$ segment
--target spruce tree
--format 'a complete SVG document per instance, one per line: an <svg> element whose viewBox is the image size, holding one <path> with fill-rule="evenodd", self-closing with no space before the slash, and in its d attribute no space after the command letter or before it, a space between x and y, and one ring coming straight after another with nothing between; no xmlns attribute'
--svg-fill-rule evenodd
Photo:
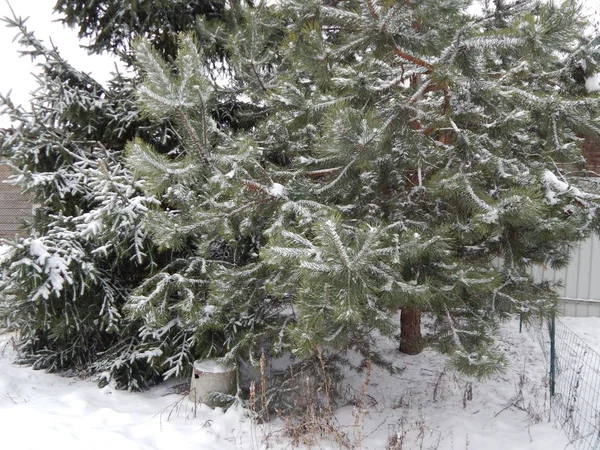
<svg viewBox="0 0 600 450"><path fill-rule="evenodd" d="M132 96L139 79L118 74L105 87L63 59L57 49L47 47L27 30L23 20L14 17L5 21L18 31L24 54L39 61L38 88L33 95L29 108L14 105L8 97L2 97L2 111L12 124L0 131L0 150L16 174L12 181L26 192L35 203L35 215L27 225L30 236L7 243L2 262L0 318L3 326L19 332L19 362L50 370L68 370L100 376L102 382L113 381L117 387L138 388L158 379L171 367L169 358L182 346L189 349L187 341L175 334L152 335L144 332L143 323L129 318L124 309L125 298L151 274L186 252L157 252L140 225L150 205L160 205L159 199L141 194L141 185L123 165L123 150L126 142L136 137L143 138L165 154L180 151L168 123L161 121L150 123L140 112ZM143 10L128 10L126 5L120 4L132 22L127 32L149 36L160 27L171 29L166 20L177 15L175 11L162 10L160 17L146 17ZM127 40L120 29L94 22L95 30L108 41L127 46ZM232 126L242 126L235 109L224 98L216 118ZM214 27L213 18L204 20L187 15L185 21L192 22L199 19L198 29ZM91 5L84 2L69 2L79 12ZM221 18L227 20L231 11L224 8ZM113 49L104 43L94 50ZM220 61L215 49L211 62ZM73 24L78 19L72 16L64 19ZM161 45L160 36L154 35L154 43ZM198 355L198 349L192 346L191 352Z"/></svg>
<svg viewBox="0 0 600 450"><path fill-rule="evenodd" d="M151 2L136 0L94 0L90 1L72 0L57 0L54 9L61 17L62 22L77 29L80 38L91 40L88 48L91 52L98 53L106 51L113 53L126 55L130 53L132 39L137 36L144 36L158 48L163 56L173 58L177 49L177 36L180 32L200 30L207 24L235 21L235 11L239 6L240 0L229 1L221 0L199 0L187 1L155 0ZM218 51L213 56L220 54L221 60L224 55ZM126 57L127 62L131 62L130 58Z"/></svg>
<svg viewBox="0 0 600 450"><path fill-rule="evenodd" d="M125 293L140 281L153 265L152 247L144 231L138 226L149 205L158 200L141 196L140 186L121 163L120 147L137 132L160 144L161 126L145 126L133 109L131 81L117 75L106 88L65 61L56 49L47 47L25 28L23 21L16 19L7 22L18 30L27 54L42 60L38 89L34 92L29 109L14 105L9 98L3 98L3 113L7 115L11 124L0 132L0 150L17 175L11 181L22 188L35 205L34 215L27 225L28 236L9 242L2 263L2 302L0 313L3 324L19 332L19 362L54 371L70 370L86 373L105 370L122 386L135 387L146 380L124 367L118 367L105 357L109 348L136 342L137 326L124 318L123 307Z"/></svg>
<svg viewBox="0 0 600 450"><path fill-rule="evenodd" d="M149 194L157 195L168 208L154 211L145 226L156 244L165 249L192 248L196 254L147 284L130 298L130 310L157 332L175 320L192 332L209 324L224 331L213 352L232 357L245 345L251 352L268 342L303 359L355 349L366 358L376 358L371 344L376 331L390 337L397 329L395 312L401 311L401 350L416 354L427 343L451 355L457 368L480 376L503 367L502 355L494 349L493 335L499 321L518 313L526 319L550 314L556 301L551 284L536 282L527 274L532 265L565 266L573 244L598 230L597 193L573 175L581 162L580 147L583 136L599 141L599 96L586 93L581 79L598 72L600 38L587 35L576 4L528 1L487 3L482 14L470 15L467 0L421 1L350 0L341 2L290 0L248 11L244 25L229 41L231 75L223 87L207 76L209 64L190 35L183 35L176 65L172 66L144 39L136 47L137 60L146 77L137 97L141 107L153 119L172 121L184 153L168 158L141 140L129 142L129 163ZM210 119L223 92L241 102L260 106L264 110L251 129L224 128ZM431 319L426 337L420 337L422 313Z"/></svg>

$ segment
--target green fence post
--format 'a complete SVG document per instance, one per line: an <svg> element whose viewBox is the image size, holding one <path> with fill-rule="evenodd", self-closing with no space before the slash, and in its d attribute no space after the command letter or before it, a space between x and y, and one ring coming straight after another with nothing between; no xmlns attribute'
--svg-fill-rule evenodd
<svg viewBox="0 0 600 450"><path fill-rule="evenodd" d="M519 333L522 333L523 315L523 313L520 313L519 329Z"/></svg>
<svg viewBox="0 0 600 450"><path fill-rule="evenodd" d="M550 395L552 398L555 394L555 379L556 359L555 336L555 316L554 312L551 316L549 325L550 337L550 371L549 375L550 379Z"/></svg>

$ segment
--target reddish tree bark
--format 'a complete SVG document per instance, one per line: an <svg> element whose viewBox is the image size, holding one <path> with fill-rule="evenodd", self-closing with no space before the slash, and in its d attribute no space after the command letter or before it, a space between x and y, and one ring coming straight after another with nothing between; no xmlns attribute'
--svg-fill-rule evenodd
<svg viewBox="0 0 600 450"><path fill-rule="evenodd" d="M420 322L420 310L412 307L406 307L401 310L400 324L401 326L401 337L399 350L403 353L411 355L416 355L422 351L422 340Z"/></svg>

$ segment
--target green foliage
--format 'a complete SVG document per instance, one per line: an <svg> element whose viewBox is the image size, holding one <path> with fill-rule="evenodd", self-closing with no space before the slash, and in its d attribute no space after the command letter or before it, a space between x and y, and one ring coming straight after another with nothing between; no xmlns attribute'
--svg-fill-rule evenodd
<svg viewBox="0 0 600 450"><path fill-rule="evenodd" d="M119 149L136 133L160 145L161 127L144 123L134 107L132 85L118 74L106 89L65 62L55 49L48 49L25 28L22 21L16 19L8 24L19 29L22 42L32 56L44 59L39 77L40 87L33 96L31 111L15 106L6 98L2 99L3 112L11 119L11 125L0 131L0 148L2 155L17 173L12 182L22 188L36 204L35 214L28 225L30 235L8 243L1 264L2 271L0 317L4 325L19 332L21 362L52 371L74 370L84 372L107 369L101 358L108 350L136 340L137 326L125 317L123 308L127 292L145 276L153 265L153 245L139 225L149 206L158 202L154 198L141 195L141 186L122 165ZM119 386L134 387L143 385L147 380L136 371L108 370Z"/></svg>
<svg viewBox="0 0 600 450"><path fill-rule="evenodd" d="M571 245L597 228L597 194L577 186L567 169L580 162L580 135L598 139L598 96L583 94L580 78L572 76L572 67L580 63L591 76L598 68L598 42L584 34L576 6L528 2L491 6L478 16L467 14L467 1L403 2L368 1L342 2L286 2L245 11L245 24L229 41L231 75L224 88L202 74L209 61L194 52L189 35L181 38L181 59L171 68L146 43L137 45L137 59L147 77L137 97L148 113L171 117L186 152L172 160L157 159L156 152L138 142L130 144L130 165L174 209L160 218L160 227L147 226L157 243L188 242L203 258L210 256L210 245L218 242L238 255L231 265L207 264L208 299L223 299L239 272L258 263L252 295L290 304L277 345L303 358L353 347L367 357L374 330L390 336L395 310L412 306L434 318L427 342L454 356L456 365L469 373L485 374L502 366L502 359L495 351L492 337L498 321L514 313L547 314L552 308L552 285L535 283L526 273L532 264L564 265ZM205 121L219 100L211 94L228 90L241 102L250 102L265 108L253 128L241 130L222 128ZM248 254L237 245L249 237L254 244ZM194 69L183 69L188 60L197 65ZM154 161L151 169L140 162Z"/></svg>
<svg viewBox="0 0 600 450"><path fill-rule="evenodd" d="M251 139L239 139L221 130L210 116L216 106L213 95L216 88L203 68L202 54L197 52L192 36L181 36L179 58L174 68L166 65L148 44L141 41L135 47L141 69L148 75L137 93L143 108L152 117L170 117L185 153L173 159L160 154L152 147L140 141L132 141L128 146L128 161L136 175L143 178L148 191L161 195L162 206L148 214L145 226L160 249L184 250L188 256L173 261L143 283L130 296L127 307L133 317L142 319L147 335L162 336L165 327L190 331L197 340L192 350L203 356L223 356L232 360L241 355L252 360L257 347L265 345L281 333L283 303L267 295L264 284L270 272L257 260L264 227L275 207L267 198L277 199L277 195L272 192L275 185L257 158L259 154L256 143ZM179 373L179 369L167 371L166 376ZM185 356L188 362L194 360L189 352Z"/></svg>
<svg viewBox="0 0 600 450"><path fill-rule="evenodd" d="M193 360L206 353L220 353L232 335L222 328L226 311L214 312L220 321L210 319L216 307L207 303L206 259L199 257L191 237L213 224L219 212L196 224L193 217L183 223L177 220L178 210L203 212L196 208L201 197L191 195L183 181L193 185L206 181L207 170L190 157L172 166L161 179L161 174L171 155L181 154L188 145L207 158L212 151L205 137L219 132L218 127L249 127L260 108L240 106L229 92L208 92L206 98L197 96L199 84L203 92L214 86L206 80L226 76L227 66L224 50L229 27L235 27L242 7L236 2L163 2L160 8L140 2L86 2L58 1L55 10L65 13L64 22L79 27L80 35L92 38L90 50L99 52L107 50L120 53L126 64L131 64L132 39L139 35L151 40L161 54L149 57L155 79L141 86L140 78L116 74L106 87L69 65L54 48L46 48L24 25L22 19L7 20L8 25L18 29L24 54L41 59L39 81L30 111L14 106L8 98L2 98L3 111L12 124L1 132L1 151L17 174L13 179L36 203L35 215L27 227L32 236L9 243L2 262L0 319L5 325L20 332L22 362L50 370L75 370L100 376L101 382L136 390L158 379L183 374ZM175 58L180 30L196 29L205 52L201 55L191 38L182 37L177 68L164 63L161 57ZM122 166L124 155L140 158L143 169L134 174ZM215 255L229 253L230 243L207 242ZM238 248L250 249L249 239L241 236ZM195 114L190 110L203 100L205 105ZM142 107L135 95L147 99ZM203 199L215 207L214 197ZM146 305L138 298L151 296Z"/></svg>
<svg viewBox="0 0 600 450"><path fill-rule="evenodd" d="M136 136L150 142L161 152L176 150L169 141L171 132L161 120L151 123L143 117L135 102L134 91L135 81L118 74L104 87L66 62L54 48L48 48L26 29L22 20L16 18L6 23L18 30L24 54L41 59L38 91L34 92L31 111L16 106L7 98L2 98L2 111L12 124L0 132L0 150L16 174L12 181L26 192L36 205L34 216L28 225L30 236L8 243L2 262L2 302L0 309L2 325L19 331L21 362L52 371L75 370L80 372L101 374L104 380L114 382L118 387L139 388L156 379L162 372L148 356L154 348L146 343L147 336L140 332L142 323L127 317L124 308L126 296L157 268L165 264L171 256L162 254L155 258L155 248L140 225L150 206L160 204L154 196L141 196L141 184L122 164L124 145ZM179 334L173 333L168 350L190 344ZM165 354L158 362L169 361L171 355Z"/></svg>
<svg viewBox="0 0 600 450"><path fill-rule="evenodd" d="M161 377L181 376L197 357L215 356L243 366L263 353L271 356L289 352L307 367L321 358L341 362L345 350L355 350L366 359L380 362L371 345L377 336L393 337L396 311L408 307L432 317L425 341L452 357L457 369L483 376L501 368L503 361L492 340L499 321L518 313L526 319L548 314L553 308L553 285L533 281L527 272L534 265L565 266L572 244L599 230L597 189L573 176L581 161L581 136L600 142L598 95L585 92L585 78L599 70L599 40L586 35L576 6L528 1L489 4L479 16L468 13L466 0L392 2L384 0L310 1L291 0L248 7L236 2L202 2L188 7L215 5L219 22L209 17L192 24L192 14L161 29L163 21L186 2L168 2L174 8L164 12L146 11L139 2L123 2L100 15L101 1L75 9L76 2L58 2L85 35L95 35L97 48L129 48L131 28L114 29L115 18L128 17L139 35L132 48L141 79L116 81L114 93L88 81L63 63L46 63L52 96L39 98L52 126L41 116L19 116L27 133L10 131L2 146L21 173L20 179L42 204L35 231L46 252L31 252L32 241L19 243L7 261L14 262L29 252L30 264L12 266L12 287L28 286L17 294L19 308L33 307L38 329L48 299L61 298L62 314L82 293L94 293L93 312L113 335L101 345L99 358L82 364L134 388ZM99 307L112 291L97 289L110 263L116 308ZM48 287L53 251L60 259L63 284ZM74 334L53 335L33 351L34 355L49 347L48 341L69 343ZM118 174L132 186L125 195L108 181ZM121 226L123 214L142 201L144 210ZM96 142L111 142L107 151L96 157ZM83 321L72 320L57 327L69 330ZM96 209L107 212L100 221L92 222ZM127 170L121 167L120 150L125 149ZM124 282L130 264L137 276ZM12 320L27 328L20 312ZM76 101L66 101L59 85ZM112 194L102 198L95 185ZM125 233L114 245L116 231Z"/></svg>

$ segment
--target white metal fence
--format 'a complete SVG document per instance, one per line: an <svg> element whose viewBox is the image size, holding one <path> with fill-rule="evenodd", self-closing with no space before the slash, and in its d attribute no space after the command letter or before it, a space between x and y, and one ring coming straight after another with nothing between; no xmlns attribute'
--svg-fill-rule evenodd
<svg viewBox="0 0 600 450"><path fill-rule="evenodd" d="M600 317L600 241L595 234L592 238L579 243L574 252L571 262L565 269L559 270L543 267L532 268L531 275L536 279L540 280L561 281L562 287L558 289L558 294L563 300L561 306L562 312L565 316L586 317Z"/></svg>

